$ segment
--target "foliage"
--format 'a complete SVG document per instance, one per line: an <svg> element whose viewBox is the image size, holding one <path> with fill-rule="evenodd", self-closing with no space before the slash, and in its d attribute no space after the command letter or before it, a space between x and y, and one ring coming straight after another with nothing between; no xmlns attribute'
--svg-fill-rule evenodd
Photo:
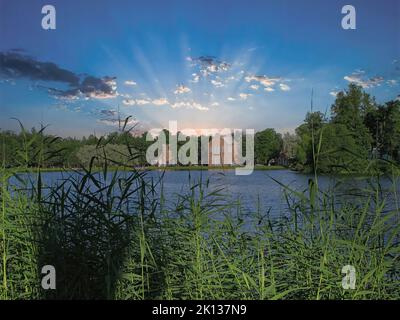
<svg viewBox="0 0 400 320"><path fill-rule="evenodd" d="M281 150L282 150L282 146L283 142L280 134L276 133L274 129L266 129L256 133L255 136L255 151L254 149L255 159L256 163L261 164L268 164L271 159L278 157Z"/></svg>
<svg viewBox="0 0 400 320"><path fill-rule="evenodd" d="M331 108L331 119L327 119L321 112L308 113L303 124L296 129L298 140L296 151L295 167L300 170L317 171L325 173L362 172L376 169L368 165L368 160L373 158L399 162L400 158L400 101L389 101L383 106L377 105L374 98L364 92L362 88L354 84L350 84L347 90L339 92L335 101ZM380 162L379 170L388 170L390 166Z"/></svg>

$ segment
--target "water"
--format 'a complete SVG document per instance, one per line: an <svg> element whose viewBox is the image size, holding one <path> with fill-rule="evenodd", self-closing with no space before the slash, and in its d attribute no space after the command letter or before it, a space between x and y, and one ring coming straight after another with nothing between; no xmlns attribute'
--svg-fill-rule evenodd
<svg viewBox="0 0 400 320"><path fill-rule="evenodd" d="M209 178L209 190L223 188L222 193L231 200L239 201L244 209L251 212L258 210L265 212L269 211L272 216L287 211L287 203L284 196L284 188L281 184L299 192L305 192L308 188L309 179L314 179L314 175L308 175L288 170L254 171L250 176L236 176L234 170L227 170L221 171L211 170L209 171L165 171L163 181L163 193L167 203L174 204L179 196L188 193L190 188L189 176L192 184L202 179L204 183ZM368 188L368 179L359 177L346 177L318 176L318 183L319 189L328 192L332 189L339 203L345 200L361 204L365 203L367 194L364 188ZM77 173L63 172L48 172L43 174L42 178L44 185L52 185L59 183L69 175ZM388 179L381 179L383 193L388 197L389 209L395 209L395 195L392 182ZM157 181L164 172L160 170L147 172L146 179ZM400 195L400 189L398 185L396 190ZM127 175L127 172L121 172L120 175ZM18 184L16 180L10 182ZM160 186L156 189L160 192Z"/></svg>

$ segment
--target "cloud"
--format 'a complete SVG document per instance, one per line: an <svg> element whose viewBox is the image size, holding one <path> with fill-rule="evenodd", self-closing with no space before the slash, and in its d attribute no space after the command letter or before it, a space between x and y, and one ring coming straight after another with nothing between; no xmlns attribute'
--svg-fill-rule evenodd
<svg viewBox="0 0 400 320"><path fill-rule="evenodd" d="M101 110L99 112L100 115L105 116L116 116L117 114L118 113L114 110L110 110L105 109Z"/></svg>
<svg viewBox="0 0 400 320"><path fill-rule="evenodd" d="M130 94L119 93L118 95L121 97L128 99L132 97L131 96Z"/></svg>
<svg viewBox="0 0 400 320"><path fill-rule="evenodd" d="M165 105L169 105L169 101L165 98L160 98L158 99L154 99L152 102L153 104L158 106Z"/></svg>
<svg viewBox="0 0 400 320"><path fill-rule="evenodd" d="M330 95L334 97L338 97L337 96L339 92L340 91L333 91L329 92Z"/></svg>
<svg viewBox="0 0 400 320"><path fill-rule="evenodd" d="M61 82L69 84L71 86L78 86L80 79L75 73L59 67L55 64L50 62L42 62L38 61L33 58L26 55L23 55L17 52L12 51L10 52L0 52L0 73L2 76L14 79L19 78L28 78L32 80L53 81Z"/></svg>
<svg viewBox="0 0 400 320"><path fill-rule="evenodd" d="M136 103L135 99L125 99L121 102L125 105L128 106L132 106L136 104Z"/></svg>
<svg viewBox="0 0 400 320"><path fill-rule="evenodd" d="M91 76L87 76L82 82L77 90L87 96L92 98L103 99L107 99L116 97L117 95L116 89L117 89L116 81L116 77L108 77L98 78Z"/></svg>
<svg viewBox="0 0 400 320"><path fill-rule="evenodd" d="M288 84L280 83L279 86L282 91L289 91L291 90L290 86L286 85Z"/></svg>
<svg viewBox="0 0 400 320"><path fill-rule="evenodd" d="M224 87L224 85L221 81L217 80L211 80L211 82L214 86L218 88L220 87Z"/></svg>
<svg viewBox="0 0 400 320"><path fill-rule="evenodd" d="M283 82L287 82L291 80L288 80L281 77L271 77L264 75L248 75L244 77L244 80L249 83L253 83L256 82L259 84L250 84L250 88L254 90L258 90L258 89L261 84L264 88L264 91L268 92L272 92L276 90L275 89L274 87L279 86L282 92L283 91L290 91L291 87L285 83Z"/></svg>
<svg viewBox="0 0 400 320"><path fill-rule="evenodd" d="M390 86L396 86L398 84L398 80L394 79L390 79L385 82Z"/></svg>
<svg viewBox="0 0 400 320"><path fill-rule="evenodd" d="M121 102L125 105L127 106L140 105L144 105L152 103L148 100L144 99L125 99Z"/></svg>
<svg viewBox="0 0 400 320"><path fill-rule="evenodd" d="M213 56L201 56L196 58L190 57L186 59L191 62L192 66L197 67L198 67L201 74L201 75L206 76L226 71L230 69L231 65L228 63L224 61L220 60Z"/></svg>
<svg viewBox="0 0 400 320"><path fill-rule="evenodd" d="M198 74L194 73L192 75L192 80L189 81L193 83L198 83L200 79L200 76Z"/></svg>
<svg viewBox="0 0 400 320"><path fill-rule="evenodd" d="M13 51L8 52L0 52L0 76L7 79L27 78L31 80L49 82L49 81L67 84L71 88L67 89L47 88L49 93L57 97L64 99L77 99L81 97L101 99L113 98L117 96L117 89L115 77L107 77L98 78L93 76L87 75L81 81L81 77L71 71L61 68L55 64L50 62L41 62L29 56Z"/></svg>
<svg viewBox="0 0 400 320"><path fill-rule="evenodd" d="M125 85L130 86L135 86L138 84L134 81L132 80L128 80L124 82Z"/></svg>
<svg viewBox="0 0 400 320"><path fill-rule="evenodd" d="M228 97L227 100L230 101L235 101L236 99L232 97Z"/></svg>
<svg viewBox="0 0 400 320"><path fill-rule="evenodd" d="M349 81L347 82L353 83L360 86L365 89L374 87L379 86L384 82L384 78L381 76L377 76L370 78L366 77L365 75L365 71L361 70L356 70L351 74L344 77L344 80Z"/></svg>
<svg viewBox="0 0 400 320"><path fill-rule="evenodd" d="M251 75L245 77L245 81L250 83L251 82L253 81L258 82L265 87L269 87L273 86L277 83L283 80L282 79L281 77L270 77L263 75Z"/></svg>
<svg viewBox="0 0 400 320"><path fill-rule="evenodd" d="M202 111L208 111L209 109L210 108L206 107L203 106L199 103L192 101L180 101L182 102L177 102L171 105L172 108L181 108L196 109Z"/></svg>
<svg viewBox="0 0 400 320"><path fill-rule="evenodd" d="M152 99L154 100L146 99L125 99L121 102L125 105L128 106L138 105L139 106L151 104L159 106L165 105L169 105L169 101L165 98L160 98L156 99Z"/></svg>
<svg viewBox="0 0 400 320"><path fill-rule="evenodd" d="M145 99L138 99L135 101L137 105L146 105L151 103L149 100Z"/></svg>
<svg viewBox="0 0 400 320"><path fill-rule="evenodd" d="M174 92L176 95L181 94L183 94L191 92L191 89L187 87L184 85L179 85Z"/></svg>
<svg viewBox="0 0 400 320"><path fill-rule="evenodd" d="M240 93L239 96L242 100L244 100L249 99L247 98L251 96L251 94L244 93Z"/></svg>

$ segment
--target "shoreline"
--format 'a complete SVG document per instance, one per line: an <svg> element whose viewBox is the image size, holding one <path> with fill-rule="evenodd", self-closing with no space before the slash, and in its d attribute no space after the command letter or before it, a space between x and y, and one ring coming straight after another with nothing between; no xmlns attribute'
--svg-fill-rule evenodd
<svg viewBox="0 0 400 320"><path fill-rule="evenodd" d="M240 166L210 166L212 167L204 166L162 166L128 167L111 166L106 169L110 172L119 171L134 171L132 170L141 171L233 171ZM345 177L367 178L376 176L376 173L356 172L320 173L319 171L318 176ZM313 172L295 170L289 167L279 166L274 166L256 165L253 170L256 171L290 171L305 175L314 175ZM83 171L83 168L66 168L58 167L56 168L40 168L40 172L44 173L51 172L56 172ZM2 169L14 171L16 173L38 172L39 168L35 167L30 168L4 168ZM103 167L93 167L91 172L99 172L103 171ZM383 176L386 174L382 171L378 176Z"/></svg>
<svg viewBox="0 0 400 320"><path fill-rule="evenodd" d="M108 171L130 171L133 169L137 171L209 171L222 170L226 171L230 170L234 170L241 167L237 166L210 166L212 167L204 166L156 166L134 167L124 167L112 166L107 168ZM284 170L290 170L290 168L282 166L255 166L253 171L261 171ZM52 172L75 171L82 171L82 168L40 168L40 172ZM38 171L38 168L7 168L7 170L14 170L18 172L27 172ZM91 171L100 171L104 169L101 167L93 167Z"/></svg>

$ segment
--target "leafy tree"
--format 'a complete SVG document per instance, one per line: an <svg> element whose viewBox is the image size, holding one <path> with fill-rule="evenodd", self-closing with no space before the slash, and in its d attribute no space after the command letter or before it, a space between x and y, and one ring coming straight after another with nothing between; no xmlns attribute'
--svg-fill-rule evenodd
<svg viewBox="0 0 400 320"><path fill-rule="evenodd" d="M296 150L298 147L298 142L299 144L298 137L296 134L292 134L288 132L287 132L283 135L282 140L283 144L282 148L282 152L290 159L294 159L296 155Z"/></svg>
<svg viewBox="0 0 400 320"><path fill-rule="evenodd" d="M357 143L356 138L344 124L331 123L324 126L318 139L317 152L316 156L315 167L319 172L330 173L335 173L347 171L349 172L358 171L363 168L366 168L366 158L363 154L363 150Z"/></svg>
<svg viewBox="0 0 400 320"><path fill-rule="evenodd" d="M369 112L365 118L365 123L368 128L373 139L373 145L377 153L380 158L389 158L396 161L400 161L400 101L391 101L383 105L379 105L376 109Z"/></svg>
<svg viewBox="0 0 400 320"><path fill-rule="evenodd" d="M276 133L274 129L266 129L255 134L255 159L256 163L263 164L268 164L270 160L274 158L279 156L280 151L282 150L282 146L283 142L280 134Z"/></svg>
<svg viewBox="0 0 400 320"><path fill-rule="evenodd" d="M364 122L365 117L368 113L373 112L376 108L375 102L369 94L365 93L361 87L354 84L350 84L347 90L339 93L336 98L335 103L331 106L332 119L332 123L344 125L355 137L357 145L361 147L363 156L367 156L371 150L372 138L370 132Z"/></svg>
<svg viewBox="0 0 400 320"><path fill-rule="evenodd" d="M307 113L303 124L299 126L296 130L296 134L298 138L298 142L295 150L296 156L296 167L301 170L307 167L309 169L314 168L314 162L315 148L318 144L318 140L320 135L321 130L326 123L326 118L324 114L318 111L318 112Z"/></svg>

